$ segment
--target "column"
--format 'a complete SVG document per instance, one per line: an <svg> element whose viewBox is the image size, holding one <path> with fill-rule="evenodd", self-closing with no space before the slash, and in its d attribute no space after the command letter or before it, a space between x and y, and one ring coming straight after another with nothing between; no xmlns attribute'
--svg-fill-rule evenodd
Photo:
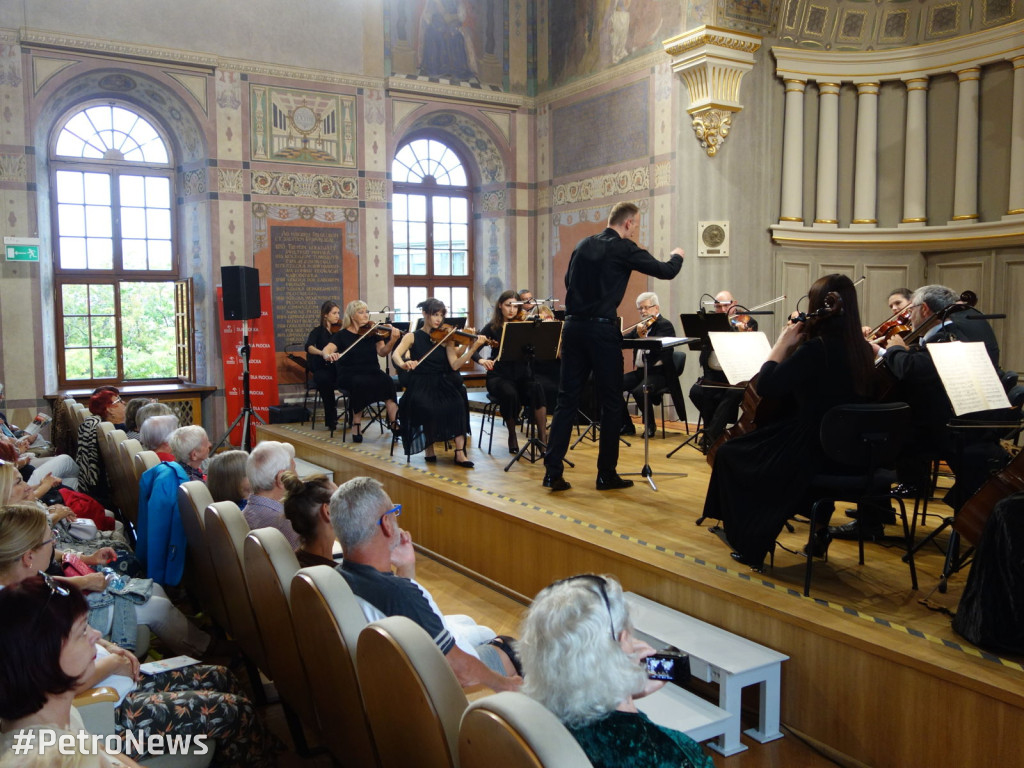
<svg viewBox="0 0 1024 768"><path fill-rule="evenodd" d="M856 151L855 158L853 216L852 228L872 228L877 226L876 210L877 194L877 163L878 103L879 83L875 82L858 83Z"/></svg>
<svg viewBox="0 0 1024 768"><path fill-rule="evenodd" d="M956 150L954 189L953 222L977 221L977 192L979 111L978 113L980 67L972 67L957 72L959 83Z"/></svg>
<svg viewBox="0 0 1024 768"><path fill-rule="evenodd" d="M837 200L838 186L838 129L839 83L819 83L819 107L818 156L815 225L838 226Z"/></svg>
<svg viewBox="0 0 1024 768"><path fill-rule="evenodd" d="M1024 215L1024 55L1011 60L1014 66L1014 83L1011 124L1010 165L1010 177L1007 215Z"/></svg>
<svg viewBox="0 0 1024 768"><path fill-rule="evenodd" d="M907 109L905 135L905 156L903 214L902 223L907 225L922 226L927 223L926 198L927 165L926 161L927 139L926 117L928 82L928 78L912 78L905 82L907 93Z"/></svg>
<svg viewBox="0 0 1024 768"><path fill-rule="evenodd" d="M780 222L803 222L803 172L804 138L803 130L805 81L794 79L785 79L785 114Z"/></svg>

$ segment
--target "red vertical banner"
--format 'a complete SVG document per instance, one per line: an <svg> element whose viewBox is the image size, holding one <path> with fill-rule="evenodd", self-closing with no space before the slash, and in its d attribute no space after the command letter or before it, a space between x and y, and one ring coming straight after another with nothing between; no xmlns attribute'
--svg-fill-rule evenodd
<svg viewBox="0 0 1024 768"><path fill-rule="evenodd" d="M254 412L269 423L269 407L278 401L274 325L270 312L272 305L271 286L260 285L261 318L248 321L250 356L249 364L251 405ZM241 412L244 404L243 387L243 360L239 350L243 342L243 320L222 321L221 332L221 344L227 414L230 424ZM242 445L242 422L231 432L230 443L235 446ZM219 306L223 306L223 286L217 286L217 301ZM250 431L250 441L255 444L254 436Z"/></svg>

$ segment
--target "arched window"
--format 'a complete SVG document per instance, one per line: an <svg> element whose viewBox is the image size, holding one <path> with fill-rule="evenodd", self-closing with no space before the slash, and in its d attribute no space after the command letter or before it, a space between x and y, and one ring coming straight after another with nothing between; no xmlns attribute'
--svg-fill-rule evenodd
<svg viewBox="0 0 1024 768"><path fill-rule="evenodd" d="M166 141L153 123L132 107L106 103L78 108L57 125L49 154L54 230L58 373L61 386L89 386L130 381L192 379L193 357L190 343L191 301L188 283L179 281L175 234L174 164Z"/></svg>
<svg viewBox="0 0 1024 768"><path fill-rule="evenodd" d="M415 312L416 305L430 295L445 301L450 316L466 316L472 304L472 260L470 188L463 162L452 148L435 139L416 139L402 146L397 153L392 166L393 198L394 309L398 312Z"/></svg>

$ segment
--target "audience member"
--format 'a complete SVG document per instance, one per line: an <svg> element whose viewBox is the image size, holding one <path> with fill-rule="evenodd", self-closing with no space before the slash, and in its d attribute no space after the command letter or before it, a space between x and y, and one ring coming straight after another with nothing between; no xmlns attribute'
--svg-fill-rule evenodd
<svg viewBox="0 0 1024 768"><path fill-rule="evenodd" d="M274 441L262 441L252 451L247 461L246 472L251 490L244 509L243 514L251 529L266 527L276 528L284 534L293 549L298 548L300 541L290 522L284 516L283 499L286 491L281 479L284 472L295 472L294 448L291 444Z"/></svg>
<svg viewBox="0 0 1024 768"><path fill-rule="evenodd" d="M170 451L169 440L170 436L178 427L178 418L172 414L159 414L148 417L141 425L140 438L140 443L144 449L156 452L161 461L175 461L174 454Z"/></svg>
<svg viewBox="0 0 1024 768"><path fill-rule="evenodd" d="M330 499L331 522L344 553L344 561L338 568L357 597L361 599L364 612L368 620L394 615L406 616L425 630L444 654L460 683L464 686L483 684L495 690L516 690L523 680L516 672L514 654L510 645L511 638L494 637L494 632L467 622L448 622L426 590L415 581L415 554L409 533L398 528L397 518L401 511L401 505L394 505L379 481L366 477L357 477L341 485Z"/></svg>
<svg viewBox="0 0 1024 768"><path fill-rule="evenodd" d="M316 565L338 565L333 558L335 535L331 524L329 507L332 494L338 487L324 475L315 475L302 480L293 472L286 472L281 476L287 494L283 500L284 514L300 538L301 545L295 552L301 568Z"/></svg>
<svg viewBox="0 0 1024 768"><path fill-rule="evenodd" d="M184 470L190 480L206 482L206 475L202 468L202 464L206 461L209 456L212 445L204 428L197 425L181 426L173 432L168 439L168 444L175 459Z"/></svg>
<svg viewBox="0 0 1024 768"><path fill-rule="evenodd" d="M551 584L537 596L528 611L517 646L521 657L524 674L523 691L546 706L566 725L593 764L602 768L678 768L713 768L713 762L692 739L682 733L656 725L636 708L635 699L659 689L665 682L648 680L642 660L655 652L651 646L634 638L621 585L611 576L582 575Z"/></svg>
<svg viewBox="0 0 1024 768"><path fill-rule="evenodd" d="M243 510L247 499L251 491L249 481L246 475L246 466L248 458L248 453L242 450L232 450L219 453L211 457L207 469L207 487L214 501L233 501Z"/></svg>

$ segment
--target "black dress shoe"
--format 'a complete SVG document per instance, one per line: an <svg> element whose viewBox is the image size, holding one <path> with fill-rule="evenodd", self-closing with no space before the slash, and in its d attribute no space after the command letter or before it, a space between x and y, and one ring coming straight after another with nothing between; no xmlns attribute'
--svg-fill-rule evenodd
<svg viewBox="0 0 1024 768"><path fill-rule="evenodd" d="M646 437L651 438L656 436L657 429L655 425L651 424L645 428Z"/></svg>
<svg viewBox="0 0 1024 768"><path fill-rule="evenodd" d="M859 536L858 532L861 525L861 521L853 521L853 522L838 526L832 526L828 528L828 534L830 538L844 540L858 540ZM880 539L884 536L884 527L880 522L863 523L863 539L866 541L874 541Z"/></svg>
<svg viewBox="0 0 1024 768"><path fill-rule="evenodd" d="M633 480L624 479L617 474L613 473L608 475L598 475L596 483L596 488L601 491L628 488L634 485Z"/></svg>
<svg viewBox="0 0 1024 768"><path fill-rule="evenodd" d="M465 468L475 468L475 463L467 459L461 461L456 457L461 453L465 456L465 451L460 450L456 450L454 456L453 460L455 465Z"/></svg>
<svg viewBox="0 0 1024 768"><path fill-rule="evenodd" d="M553 491L563 491L571 488L571 484L560 475L556 477L546 473L543 480L543 487L551 489Z"/></svg>
<svg viewBox="0 0 1024 768"><path fill-rule="evenodd" d="M363 443L363 436L361 433L361 425L352 425L352 431L351 438L353 443Z"/></svg>
<svg viewBox="0 0 1024 768"><path fill-rule="evenodd" d="M888 513L883 512L879 514L875 510L871 510L870 513L873 517L878 518L880 517L880 523L887 525L894 525L896 522L895 512L890 509ZM844 516L857 521L860 517L860 512L855 509L847 509Z"/></svg>
<svg viewBox="0 0 1024 768"><path fill-rule="evenodd" d="M827 558L827 553L832 537L829 533L828 529L819 529L816 533L811 544L803 546L801 553L804 557Z"/></svg>
<svg viewBox="0 0 1024 768"><path fill-rule="evenodd" d="M630 421L622 425L619 434L625 436L632 435L636 435L636 429L633 423Z"/></svg>
<svg viewBox="0 0 1024 768"><path fill-rule="evenodd" d="M510 454L516 454L519 450L519 446L517 438L514 434L510 434L508 440L508 449Z"/></svg>
<svg viewBox="0 0 1024 768"><path fill-rule="evenodd" d="M760 563L756 563L737 552L731 552L730 555L736 561L747 566L757 573L764 573L763 559Z"/></svg>

